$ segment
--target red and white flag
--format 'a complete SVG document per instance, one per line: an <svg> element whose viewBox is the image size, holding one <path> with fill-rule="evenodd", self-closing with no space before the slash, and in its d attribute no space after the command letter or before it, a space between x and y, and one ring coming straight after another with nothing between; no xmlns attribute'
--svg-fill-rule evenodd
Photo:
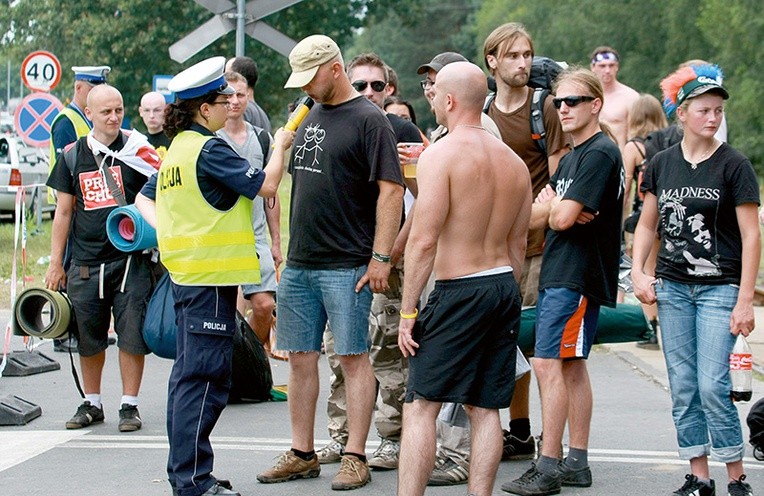
<svg viewBox="0 0 764 496"><path fill-rule="evenodd" d="M145 176L149 177L157 172L161 164L161 159L156 151L148 141L146 136L135 130L129 131L122 131L128 138L122 149L118 151L114 151L110 149L105 145L97 141L93 136L93 130L87 135L87 141L89 146L94 153L100 153L118 160Z"/></svg>

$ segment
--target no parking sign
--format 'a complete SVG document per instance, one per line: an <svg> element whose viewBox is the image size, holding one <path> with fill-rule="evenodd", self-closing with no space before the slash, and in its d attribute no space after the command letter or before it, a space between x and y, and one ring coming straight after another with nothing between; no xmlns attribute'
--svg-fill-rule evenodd
<svg viewBox="0 0 764 496"><path fill-rule="evenodd" d="M47 93L32 93L23 99L20 105L17 107L14 118L15 122L15 128L25 143L37 147L45 147L49 145L49 141L51 137L51 126L53 121L64 105L55 97Z"/></svg>

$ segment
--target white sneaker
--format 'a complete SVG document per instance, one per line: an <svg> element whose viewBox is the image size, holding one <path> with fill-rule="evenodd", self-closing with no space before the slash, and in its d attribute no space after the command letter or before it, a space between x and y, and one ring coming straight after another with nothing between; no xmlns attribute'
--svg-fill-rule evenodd
<svg viewBox="0 0 764 496"><path fill-rule="evenodd" d="M398 465L400 450L400 442L386 439L383 439L378 449L373 454L368 463L371 468L378 469L396 469Z"/></svg>
<svg viewBox="0 0 764 496"><path fill-rule="evenodd" d="M339 463L344 453L345 446L334 440L316 452L318 458L319 464L324 464Z"/></svg>

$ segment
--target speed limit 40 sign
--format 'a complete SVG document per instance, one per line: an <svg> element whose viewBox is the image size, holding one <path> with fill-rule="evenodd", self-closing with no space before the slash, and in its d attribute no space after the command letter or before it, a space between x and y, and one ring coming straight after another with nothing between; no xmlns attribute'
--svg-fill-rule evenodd
<svg viewBox="0 0 764 496"><path fill-rule="evenodd" d="M59 61L56 56L49 52L45 51L36 51L29 54L24 60L21 67L21 75L24 83L31 91L38 91L49 92L59 83L61 76L61 66Z"/></svg>

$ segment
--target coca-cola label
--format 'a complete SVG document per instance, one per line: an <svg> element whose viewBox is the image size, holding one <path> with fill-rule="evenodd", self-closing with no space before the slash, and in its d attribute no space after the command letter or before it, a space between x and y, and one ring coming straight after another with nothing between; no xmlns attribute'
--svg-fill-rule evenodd
<svg viewBox="0 0 764 496"><path fill-rule="evenodd" d="M730 355L730 370L752 370L752 354L740 354L734 353Z"/></svg>

